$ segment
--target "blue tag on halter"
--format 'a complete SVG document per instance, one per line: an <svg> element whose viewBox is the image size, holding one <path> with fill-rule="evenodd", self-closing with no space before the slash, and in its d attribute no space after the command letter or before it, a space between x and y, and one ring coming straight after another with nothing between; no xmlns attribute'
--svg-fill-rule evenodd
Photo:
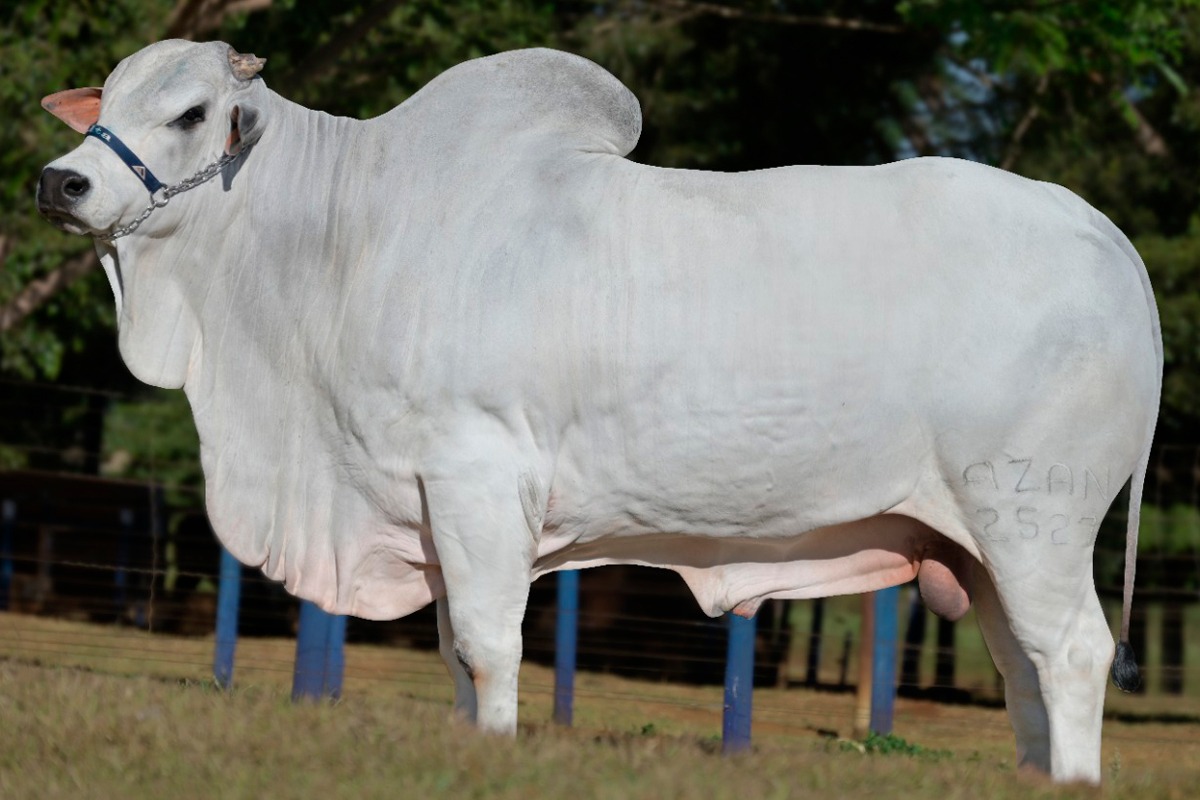
<svg viewBox="0 0 1200 800"><path fill-rule="evenodd" d="M112 132L100 125L94 124L89 129L86 135L96 137L108 145L143 183L152 195L164 186L134 153Z"/></svg>

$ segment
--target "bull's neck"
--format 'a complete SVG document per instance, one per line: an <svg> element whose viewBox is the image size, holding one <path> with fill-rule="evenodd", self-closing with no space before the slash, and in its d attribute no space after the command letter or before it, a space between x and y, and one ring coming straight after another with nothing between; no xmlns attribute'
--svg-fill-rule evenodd
<svg viewBox="0 0 1200 800"><path fill-rule="evenodd" d="M343 239L355 232L337 223L360 177L349 165L365 134L365 123L308 109L272 93L271 118L261 140L254 146L247 163L250 214L256 225L265 225L285 233L288 240L310 252L343 253L350 244Z"/></svg>
<svg viewBox="0 0 1200 800"><path fill-rule="evenodd" d="M270 93L263 134L232 171L191 194L181 195L169 210L181 221L167 236L119 240L127 294L122 323L123 355L138 377L161 386L187 382L190 394L206 392L231 363L255 370L264 381L296 379L295 369L321 365L337 334L338 317L344 310L345 273L362 248L367 228L360 189L348 166L355 149L366 139L365 123L310 110Z"/></svg>
<svg viewBox="0 0 1200 800"><path fill-rule="evenodd" d="M333 336L348 279L346 274L363 250L365 234L359 180L350 162L364 135L364 123L317 112L273 95L268 127L248 155L239 218L230 221L228 236L219 231L222 264L217 265L228 277L233 313L242 319L227 320L230 310L206 302L201 324L204 331L216 330L230 324L240 327L243 344L273 362L313 363Z"/></svg>

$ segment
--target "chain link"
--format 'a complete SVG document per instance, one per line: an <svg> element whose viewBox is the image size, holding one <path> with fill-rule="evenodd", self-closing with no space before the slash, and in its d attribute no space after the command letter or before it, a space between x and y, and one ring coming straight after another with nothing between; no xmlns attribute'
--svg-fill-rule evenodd
<svg viewBox="0 0 1200 800"><path fill-rule="evenodd" d="M149 205L133 220L128 224L114 230L110 233L95 236L100 240L109 242L133 232L152 214L155 209L165 207L174 196L192 189L206 182L221 172L223 168L237 158L239 154L224 154L216 161L203 168L192 176L183 180L176 184L163 188L162 199L155 199L152 195Z"/></svg>

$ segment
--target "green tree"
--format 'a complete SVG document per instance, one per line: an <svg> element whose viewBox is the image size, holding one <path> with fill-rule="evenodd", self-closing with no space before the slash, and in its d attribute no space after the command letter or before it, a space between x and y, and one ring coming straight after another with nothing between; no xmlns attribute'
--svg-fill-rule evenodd
<svg viewBox="0 0 1200 800"><path fill-rule="evenodd" d="M65 152L77 143L77 136L39 109L38 98L58 88L96 84L117 61L165 28L166 8L129 0L67 3L42 1L16 3L5 14L8 23L0 29L0 136L6 144L0 157L0 326L0 371L27 377L58 375L65 352L83 350L90 335L111 329L114 320L103 280L76 281L96 265L89 243L60 234L38 218L33 208L33 191L42 166L55 153ZM43 288L50 291L35 320L27 324L16 324L37 294L38 282L52 276Z"/></svg>

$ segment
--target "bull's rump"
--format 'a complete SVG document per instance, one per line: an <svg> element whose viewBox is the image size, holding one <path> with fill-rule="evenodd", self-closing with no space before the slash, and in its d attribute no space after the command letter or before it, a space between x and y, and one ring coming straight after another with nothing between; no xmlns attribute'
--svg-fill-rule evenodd
<svg viewBox="0 0 1200 800"><path fill-rule="evenodd" d="M603 184L620 202L594 198L592 220L609 225L608 241L593 231L577 252L605 255L521 265L548 278L566 314L542 307L530 335L540 361L528 395L569 410L561 424L548 525L556 541L579 544L614 535L688 533L719 537L787 538L817 527L861 519L898 506L924 482L945 483L976 459L1035 448L1060 460L1081 447L1128 475L1140 450L1157 385L1153 327L1139 266L1092 223L1094 211L1064 190L963 162L930 159L866 169L805 167L736 175L659 171L621 163L632 184Z"/></svg>

